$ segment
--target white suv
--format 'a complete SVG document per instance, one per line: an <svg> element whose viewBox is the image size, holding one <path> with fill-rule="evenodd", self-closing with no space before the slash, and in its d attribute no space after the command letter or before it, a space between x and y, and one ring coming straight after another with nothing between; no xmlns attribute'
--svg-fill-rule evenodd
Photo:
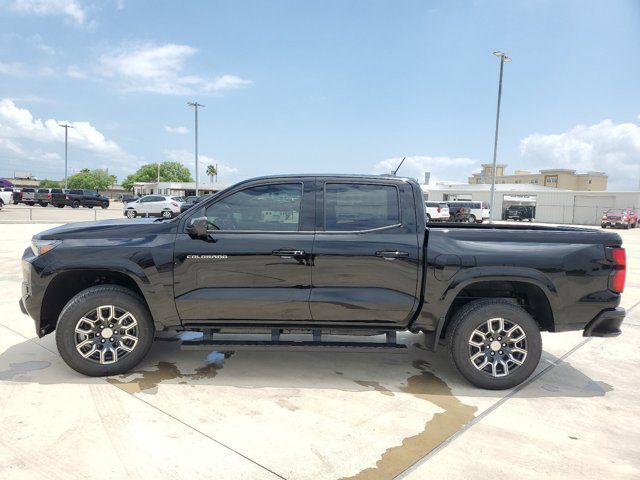
<svg viewBox="0 0 640 480"><path fill-rule="evenodd" d="M425 201L426 215L426 222L441 221L448 221L450 214L448 205L444 202Z"/></svg>
<svg viewBox="0 0 640 480"><path fill-rule="evenodd" d="M160 216L166 218L171 218L180 214L180 204L184 201L181 197L164 195L147 195L137 200L124 204L123 209L124 215L128 218L134 218L137 216Z"/></svg>
<svg viewBox="0 0 640 480"><path fill-rule="evenodd" d="M465 201L449 201L448 204L457 206L461 206L470 209L469 223L482 223L490 218L490 210L486 202L482 201L475 201L467 200Z"/></svg>

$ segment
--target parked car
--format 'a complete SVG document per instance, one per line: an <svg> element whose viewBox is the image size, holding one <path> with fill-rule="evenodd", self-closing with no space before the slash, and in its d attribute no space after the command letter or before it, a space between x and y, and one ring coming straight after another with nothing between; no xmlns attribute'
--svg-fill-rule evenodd
<svg viewBox="0 0 640 480"><path fill-rule="evenodd" d="M181 341L183 348L230 350L268 346L287 349L344 348L384 351L406 348L405 342L396 343L397 331L426 332L419 341L432 350L445 340L454 366L471 384L488 389L512 388L527 379L538 366L542 350L541 331L560 332L579 329L583 336L617 337L626 311L619 307L626 274L625 252L619 234L593 229L543 226L427 224L422 189L414 180L396 177L364 176L310 176L290 175L249 179L199 203L176 219L164 221L114 220L68 224L35 235L22 257L23 284L20 308L33 318L39 338L55 330L58 350L69 367L90 376L118 375L133 369L149 352L157 330L176 329L203 332L202 338ZM386 335L386 341L322 341L325 334ZM271 340L219 339L229 333L271 333ZM281 339L290 330L308 332L308 341Z"/></svg>
<svg viewBox="0 0 640 480"><path fill-rule="evenodd" d="M204 199L208 197L208 195L201 195L199 196L188 196L180 205L180 213L182 213L190 208Z"/></svg>
<svg viewBox="0 0 640 480"><path fill-rule="evenodd" d="M23 188L15 195L13 200L14 204L23 203L32 207L35 203L35 197L36 189L28 187L27 188Z"/></svg>
<svg viewBox="0 0 640 480"><path fill-rule="evenodd" d="M120 200L124 203L126 204L127 203L138 200L140 198L138 195L128 194L124 194L120 196Z"/></svg>
<svg viewBox="0 0 640 480"><path fill-rule="evenodd" d="M602 228L619 226L626 229L638 227L638 213L631 209L617 209L610 209L603 214L601 221L601 226Z"/></svg>
<svg viewBox="0 0 640 480"><path fill-rule="evenodd" d="M99 194L96 190L72 189L67 190L63 190L58 193L52 195L52 204L57 207L62 208L65 206L71 206L72 208L85 207L89 208L100 207L104 209L108 208L110 203L108 198Z"/></svg>
<svg viewBox="0 0 640 480"><path fill-rule="evenodd" d="M51 189L47 188L40 188L36 190L34 197L35 202L41 206L44 207L48 206L49 203L51 203Z"/></svg>
<svg viewBox="0 0 640 480"><path fill-rule="evenodd" d="M130 202L124 205L123 210L124 217L133 218L140 216L160 216L166 218L171 218L180 214L180 207L184 200L180 197L167 195L147 195L135 201Z"/></svg>
<svg viewBox="0 0 640 480"><path fill-rule="evenodd" d="M465 207L465 208L469 209L469 215L468 219L469 223L481 223L486 220L490 219L491 212L486 202L480 201L462 201L459 200L455 201L448 201L450 208L452 205Z"/></svg>
<svg viewBox="0 0 640 480"><path fill-rule="evenodd" d="M515 205L508 208L505 213L505 220L513 220L520 221L524 220L533 221L535 216L535 207L531 206L521 205Z"/></svg>
<svg viewBox="0 0 640 480"><path fill-rule="evenodd" d="M12 203L13 193L12 191L8 191L5 189L2 190L4 191L0 191L0 208L1 208L5 205L10 205L8 204Z"/></svg>
<svg viewBox="0 0 640 480"><path fill-rule="evenodd" d="M461 205L452 203L453 202L447 202L449 210L449 222L469 222L470 213L470 209Z"/></svg>
<svg viewBox="0 0 640 480"><path fill-rule="evenodd" d="M448 221L450 216L450 212L447 203L443 202L439 202L425 201L426 219L427 222L440 221Z"/></svg>

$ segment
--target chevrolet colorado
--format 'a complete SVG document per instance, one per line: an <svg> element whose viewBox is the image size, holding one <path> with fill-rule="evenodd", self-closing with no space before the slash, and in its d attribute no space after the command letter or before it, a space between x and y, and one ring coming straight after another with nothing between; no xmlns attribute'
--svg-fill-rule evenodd
<svg viewBox="0 0 640 480"><path fill-rule="evenodd" d="M625 254L619 234L584 228L443 223L426 225L423 192L414 180L390 176L292 176L263 177L242 182L205 199L174 219L128 219L68 224L35 235L24 253L21 309L33 318L38 337L55 331L58 350L67 364L85 375L100 376L124 373L143 360L154 340L155 332L169 329L202 331L202 340L183 340L183 347L228 350L283 347L291 349L340 348L378 350L406 348L395 341L397 331L424 332L425 346L434 350L446 340L452 362L470 383L487 389L513 388L533 373L542 353L541 331L581 330L584 336L618 336L625 312L619 305L625 279ZM261 340L229 340L227 334L262 334ZM310 341L285 340L289 333L310 333ZM364 340L363 336L386 335L386 341ZM327 340L326 335L338 335L351 341Z"/></svg>

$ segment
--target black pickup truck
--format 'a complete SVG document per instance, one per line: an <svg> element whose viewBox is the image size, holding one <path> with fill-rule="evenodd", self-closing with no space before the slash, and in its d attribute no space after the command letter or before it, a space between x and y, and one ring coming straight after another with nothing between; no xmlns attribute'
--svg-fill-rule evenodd
<svg viewBox="0 0 640 480"><path fill-rule="evenodd" d="M98 207L105 209L109 207L109 198L101 195L95 190L73 189L65 190L52 194L51 202L53 206L61 208L65 206L71 206L72 208L85 207L91 208Z"/></svg>
<svg viewBox="0 0 640 480"><path fill-rule="evenodd" d="M242 182L206 199L175 219L131 219L69 224L37 234L24 252L21 309L35 320L36 333L41 337L55 330L58 349L66 363L83 374L100 376L124 373L139 363L151 348L155 332L171 329L203 332L200 339L183 341L183 348L234 350L251 348L326 349L348 348L370 350L401 349L406 346L396 341L396 331L424 332L425 347L436 350L440 342L447 342L451 358L460 373L475 386L492 389L510 388L528 378L539 363L542 347L540 332L582 331L584 336L617 336L625 313L619 305L625 279L625 254L619 234L582 228L445 223L425 225L424 199L420 186L413 180L389 176L331 176L269 176ZM227 334L259 334L258 340L229 339Z"/></svg>

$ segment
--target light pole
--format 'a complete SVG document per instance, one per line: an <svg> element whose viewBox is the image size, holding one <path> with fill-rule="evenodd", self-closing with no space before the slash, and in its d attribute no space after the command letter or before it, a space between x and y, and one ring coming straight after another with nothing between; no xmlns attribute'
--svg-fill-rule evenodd
<svg viewBox="0 0 640 480"><path fill-rule="evenodd" d="M57 124L61 127L65 128L65 173L64 177L65 181L65 189L69 188L68 187L67 180L68 153L68 129L70 128L74 128L72 125L68 124Z"/></svg>
<svg viewBox="0 0 640 480"><path fill-rule="evenodd" d="M505 62L510 62L512 59L502 52L498 51L493 53L500 58L500 67L499 82L497 106L496 121L494 143L493 156L492 179L490 198L490 206L491 212L489 220L489 223L493 223L493 219L495 212L495 207L494 203L495 195L496 169L497 148L498 140L499 122L502 88L503 68Z"/></svg>
<svg viewBox="0 0 640 480"><path fill-rule="evenodd" d="M195 195L197 196L199 195L198 180L199 182L198 171L198 108L201 107L205 107L205 106L196 102L188 102L187 105L193 107L195 111L195 191Z"/></svg>

